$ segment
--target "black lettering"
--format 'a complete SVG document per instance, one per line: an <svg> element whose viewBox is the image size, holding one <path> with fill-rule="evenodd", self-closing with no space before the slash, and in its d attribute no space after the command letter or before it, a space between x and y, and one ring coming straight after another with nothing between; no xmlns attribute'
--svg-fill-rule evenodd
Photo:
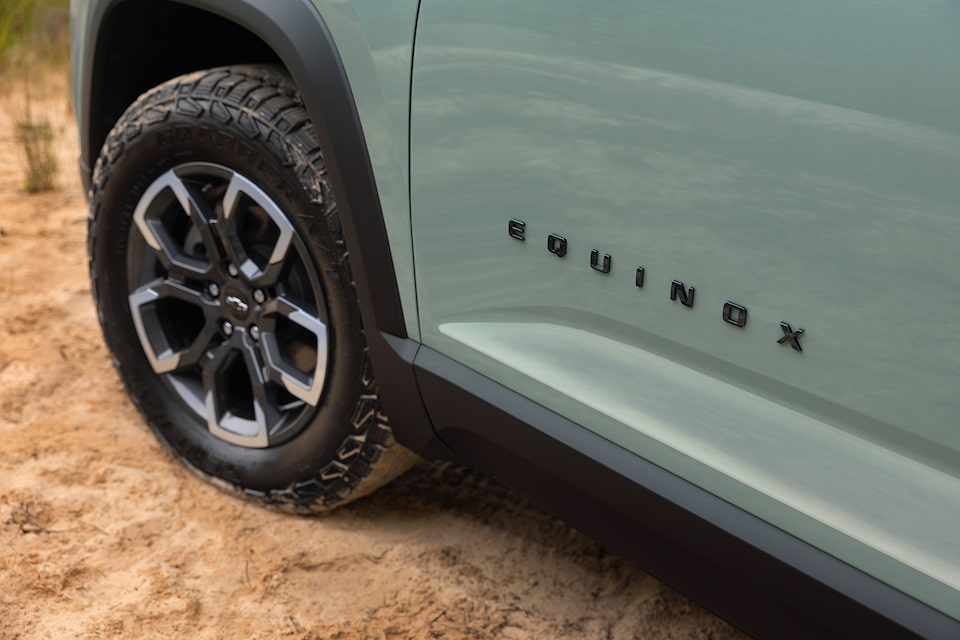
<svg viewBox="0 0 960 640"><path fill-rule="evenodd" d="M236 150L237 157L243 159L251 161L256 161L261 158L261 154L254 147L244 144L238 144Z"/></svg>
<svg viewBox="0 0 960 640"><path fill-rule="evenodd" d="M173 132L169 130L162 130L156 135L156 140L158 147L162 148L167 147L173 144L175 140Z"/></svg>
<svg viewBox="0 0 960 640"><path fill-rule="evenodd" d="M547 236L547 247L548 251L561 258L565 256L567 252L567 240L563 237L552 233Z"/></svg>
<svg viewBox="0 0 960 640"><path fill-rule="evenodd" d="M603 254L602 267L600 264L600 254L599 250L595 249L591 253L590 264L591 268L602 273L609 273L611 268L612 256L609 254Z"/></svg>
<svg viewBox="0 0 960 640"><path fill-rule="evenodd" d="M221 149L228 150L232 149L234 143L234 139L227 133L217 131L219 132L215 132L216 139L215 143L217 147Z"/></svg>
<svg viewBox="0 0 960 640"><path fill-rule="evenodd" d="M211 144L211 146L214 142L213 132L210 128L202 127L197 129L196 136L196 140L198 143Z"/></svg>
<svg viewBox="0 0 960 640"><path fill-rule="evenodd" d="M789 344L794 350L802 352L803 350L799 342L799 337L805 333L804 329L799 328L795 331L792 329L791 325L785 322L781 322L779 323L782 333L784 334L781 338L777 340L778 344Z"/></svg>
<svg viewBox="0 0 960 640"><path fill-rule="evenodd" d="M525 229L526 223L516 219L511 219L508 223L508 232L509 236L521 241L525 241Z"/></svg>
<svg viewBox="0 0 960 640"><path fill-rule="evenodd" d="M746 308L738 304L728 301L723 305L723 320L727 323L742 328L746 325L748 312Z"/></svg>
<svg viewBox="0 0 960 640"><path fill-rule="evenodd" d="M196 141L211 145L211 146L219 149L228 150L232 147L233 140L229 135L224 132L218 131L214 129L203 127L205 128L198 128L196 134Z"/></svg>
<svg viewBox="0 0 960 640"><path fill-rule="evenodd" d="M682 305L692 308L694 305L695 287L691 287L687 289L685 284L677 279L671 282L670 298L673 302L679 299Z"/></svg>
<svg viewBox="0 0 960 640"><path fill-rule="evenodd" d="M641 266L642 267L637 267L636 271L635 282L636 287L643 288L644 284L645 272L645 268Z"/></svg>

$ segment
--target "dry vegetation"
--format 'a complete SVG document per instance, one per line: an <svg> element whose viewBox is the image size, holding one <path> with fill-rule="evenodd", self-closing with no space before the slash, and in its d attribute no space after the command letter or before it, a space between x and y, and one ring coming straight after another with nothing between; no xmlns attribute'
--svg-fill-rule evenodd
<svg viewBox="0 0 960 640"><path fill-rule="evenodd" d="M22 189L30 193L50 191L55 188L60 167L54 147L57 137L51 118L42 105L57 97L64 96L62 82L66 80L69 50L68 17L65 3L38 2L34 0L3 0L0 4L0 65L6 90L1 107L13 116L13 139L16 143L23 169ZM62 76L55 81L51 76Z"/></svg>

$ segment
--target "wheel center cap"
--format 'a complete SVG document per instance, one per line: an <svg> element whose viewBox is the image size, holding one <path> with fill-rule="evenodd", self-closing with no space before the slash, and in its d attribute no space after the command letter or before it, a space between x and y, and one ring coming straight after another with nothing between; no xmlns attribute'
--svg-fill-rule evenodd
<svg viewBox="0 0 960 640"><path fill-rule="evenodd" d="M237 320L244 321L249 314L251 305L249 296L246 291L235 287L230 287L225 290L223 299L225 308L230 316Z"/></svg>

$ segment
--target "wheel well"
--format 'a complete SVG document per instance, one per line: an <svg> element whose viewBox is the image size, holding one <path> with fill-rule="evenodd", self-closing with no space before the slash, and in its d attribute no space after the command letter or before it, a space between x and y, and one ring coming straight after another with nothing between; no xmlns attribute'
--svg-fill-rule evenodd
<svg viewBox="0 0 960 640"><path fill-rule="evenodd" d="M142 93L167 80L189 72L230 64L281 63L272 48L253 33L228 19L201 9L166 0L150 3L127 0L116 5L102 23L96 54L96 64L91 87L89 145L87 163L92 166L109 131L125 110Z"/></svg>

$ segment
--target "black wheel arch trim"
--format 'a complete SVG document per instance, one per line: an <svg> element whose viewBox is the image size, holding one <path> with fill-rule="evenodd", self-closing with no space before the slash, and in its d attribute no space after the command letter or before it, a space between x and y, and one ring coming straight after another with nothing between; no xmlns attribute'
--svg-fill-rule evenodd
<svg viewBox="0 0 960 640"><path fill-rule="evenodd" d="M421 390L440 439L465 462L479 466L686 595L757 637L899 637L960 638L960 622L818 549L425 346L417 353L415 364Z"/></svg>
<svg viewBox="0 0 960 640"><path fill-rule="evenodd" d="M389 384L380 384L382 401L391 417L397 439L415 452L450 457L437 442L418 391L411 363L416 350L407 337L397 280L373 172L359 116L344 66L331 34L317 8L308 0L288 0L276 3L253 0L169 0L218 15L250 31L273 49L298 87L315 128L337 198L373 366L378 379ZM91 148L92 118L108 74L102 40L94 39L99 27L124 0L116 0L99 3L87 22L87 45L81 81L86 104L79 105L81 153L80 164L85 183L89 184L89 167L93 165L99 150Z"/></svg>

